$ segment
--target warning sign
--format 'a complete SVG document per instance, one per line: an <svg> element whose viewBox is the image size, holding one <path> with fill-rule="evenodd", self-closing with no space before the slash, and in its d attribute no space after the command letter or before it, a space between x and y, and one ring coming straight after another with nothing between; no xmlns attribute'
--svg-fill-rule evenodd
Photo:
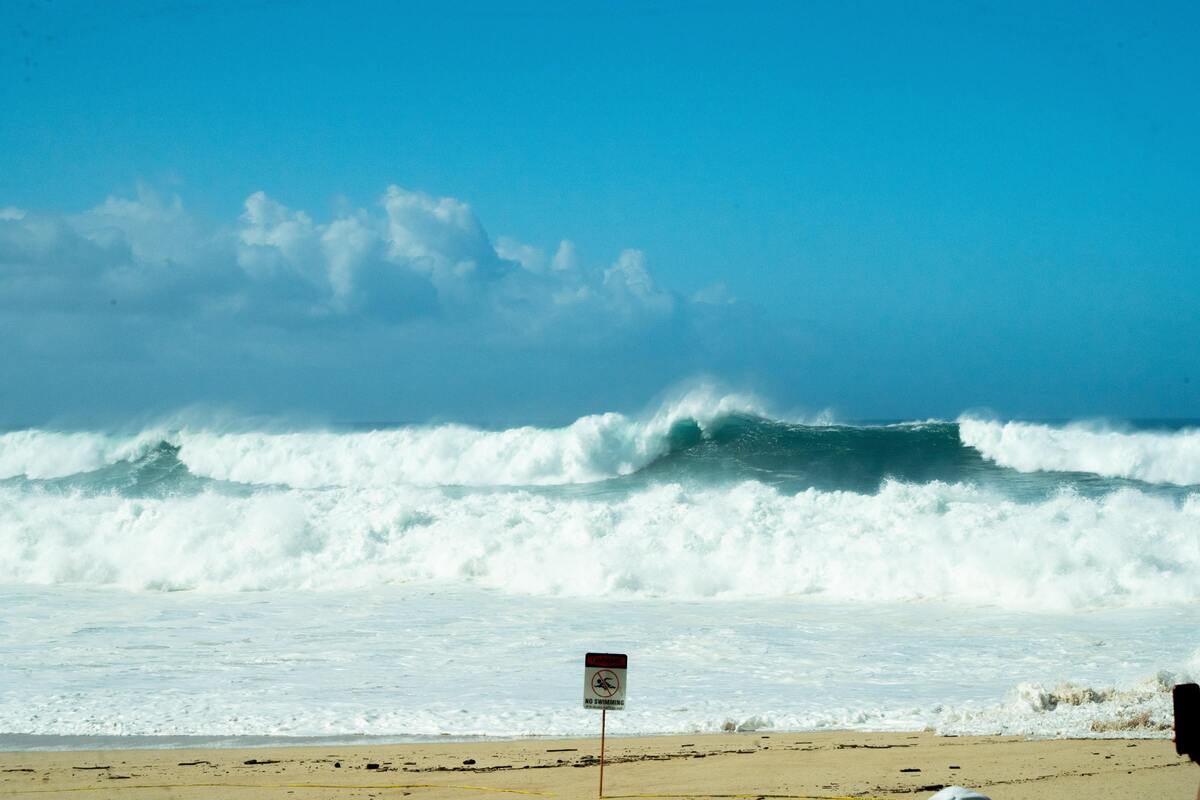
<svg viewBox="0 0 1200 800"><path fill-rule="evenodd" d="M624 710L626 691L627 656L622 654L586 653L585 661L584 708L596 710Z"/></svg>

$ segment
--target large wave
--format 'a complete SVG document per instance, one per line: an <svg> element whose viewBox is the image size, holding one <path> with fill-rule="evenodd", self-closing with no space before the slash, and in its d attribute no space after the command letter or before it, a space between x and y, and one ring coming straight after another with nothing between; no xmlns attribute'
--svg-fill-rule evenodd
<svg viewBox="0 0 1200 800"><path fill-rule="evenodd" d="M342 588L422 581L478 586L516 594L696 597L793 596L862 601L935 599L1018 608L1082 608L1190 603L1200 594L1200 494L1175 500L1125 488L1091 499L1066 490L1038 503L1017 503L982 488L960 484L887 482L875 495L810 490L790 495L755 481L721 488L657 484L622 496L577 497L525 490L454 491L406 486L262 491L236 498L208 490L192 496L138 499L109 494L67 495L0 486L0 583L119 585L127 588L240 590Z"/></svg>
<svg viewBox="0 0 1200 800"><path fill-rule="evenodd" d="M114 463L136 459L144 455L168 435L161 429L148 429L131 436L91 432L64 432L29 429L0 434L0 479L22 476L35 479L51 479L89 472Z"/></svg>
<svg viewBox="0 0 1200 800"><path fill-rule="evenodd" d="M178 448L177 457L194 476L252 484L313 488L322 486L443 485L482 486L524 485L529 486L583 483L629 474L667 453L675 427L688 424L702 433L715 421L733 414L765 416L762 405L752 397L697 389L665 403L654 412L636 418L613 412L586 416L563 428L520 427L496 432L454 424L409 427L361 432L232 432L157 425L132 436L28 430L0 435L0 477L56 478L97 470L107 465L139 458L161 442Z"/></svg>
<svg viewBox="0 0 1200 800"><path fill-rule="evenodd" d="M749 396L695 390L636 417L613 412L585 416L562 428L521 427L491 431L459 424L412 426L365 431L299 430L276 432L162 423L129 435L95 432L62 432L33 429L0 434L0 479L52 480L89 474L110 467L169 456L194 478L296 488L410 485L481 487L584 484L629 475L670 460L648 477L675 480L684 472L731 480L754 479L789 487L874 491L886 477L908 482L1008 483L1014 491L1027 491L1002 472L1068 472L1176 486L1200 485L1200 430L1120 432L1077 424L1060 427L1024 422L995 422L962 417L957 423L931 421L883 426L801 424L771 419L760 402ZM1065 481L1080 483L1059 474L1040 489ZM96 479L96 487L113 486L112 480ZM1109 488L1092 482L1091 490Z"/></svg>
<svg viewBox="0 0 1200 800"><path fill-rule="evenodd" d="M1047 471L1088 472L1103 476L1185 486L1200 484L1200 429L1188 429L1172 432L1121 432L1080 424L1059 427L1021 422L999 422L964 418L959 420L959 434L963 443L978 450L984 457L1000 465L1024 472Z"/></svg>

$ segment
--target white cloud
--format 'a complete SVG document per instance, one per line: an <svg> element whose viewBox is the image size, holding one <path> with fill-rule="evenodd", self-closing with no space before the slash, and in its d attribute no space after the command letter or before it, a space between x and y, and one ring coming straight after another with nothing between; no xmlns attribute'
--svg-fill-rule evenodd
<svg viewBox="0 0 1200 800"><path fill-rule="evenodd" d="M9 415L82 408L105 392L111 409L217 399L270 408L290 408L296 403L387 420L393 413L433 414L487 400L488 406L517 403L551 385L568 386L582 401L597 392L623 392L634 380L667 381L711 364L709 339L727 347L726 323L735 312L681 298L656 282L645 252L628 248L608 264L582 256L568 238L530 244L512 236L492 241L467 203L391 187L361 207L338 201L328 213L296 208L258 190L246 197L241 211L213 224L192 213L179 197L140 186L134 194L110 197L86 212L51 214L5 208L0 217L0 338L4 343L0 385L42 387L21 392L27 404Z"/></svg>
<svg viewBox="0 0 1200 800"><path fill-rule="evenodd" d="M655 285L642 250L626 249L608 267L584 267L572 241L560 239L551 259L540 247L506 236L492 242L467 203L390 185L374 205L358 209L345 202L326 222L306 211L294 209L258 190L248 196L239 217L230 225L205 225L188 212L178 195L162 195L140 184L134 197L110 197L93 209L76 215L34 215L10 207L0 211L0 304L6 307L91 308L102 302L109 312L163 313L203 326L208 317L291 328L321 321L353 326L359 318L396 325L422 317L437 325L471 326L487 336L519 339L553 334L556 340L616 336L640 319L664 319L679 310L675 295ZM694 300L713 303L715 295L701 292Z"/></svg>
<svg viewBox="0 0 1200 800"><path fill-rule="evenodd" d="M658 290L645 265L645 255L641 250L627 249L621 252L616 262L604 272L603 284L618 298L623 299L634 305L640 305L662 311L670 310L673 304L670 294Z"/></svg>
<svg viewBox="0 0 1200 800"><path fill-rule="evenodd" d="M0 220L0 308L21 311L79 311L98 304L98 298L109 294L106 284L133 260L129 245L123 242L97 242L80 233L67 218L31 213Z"/></svg>
<svg viewBox="0 0 1200 800"><path fill-rule="evenodd" d="M270 198L261 190L250 195L245 201L238 238L237 262L253 277L266 278L289 272L311 281L319 280L319 251L316 246L321 234L305 212L293 212L282 204Z"/></svg>
<svg viewBox="0 0 1200 800"><path fill-rule="evenodd" d="M71 219L71 224L82 235L103 246L128 246L135 260L147 264L163 264L188 260L194 256L197 249L204 246L203 239L204 235L196 221L185 211L181 197L175 195L165 196L146 184L138 182L135 198L108 197L98 206Z"/></svg>
<svg viewBox="0 0 1200 800"><path fill-rule="evenodd" d="M499 257L503 259L517 262L526 270L537 273L544 270L546 260L545 253L539 248L526 244L507 236L500 236L496 241L495 250Z"/></svg>
<svg viewBox="0 0 1200 800"><path fill-rule="evenodd" d="M555 271L568 271L576 268L578 264L578 259L575 246L572 241L564 239L560 243L558 248L553 258L551 266Z"/></svg>
<svg viewBox="0 0 1200 800"><path fill-rule="evenodd" d="M387 217L389 254L391 259L428 274L439 289L477 277L492 277L504 271L501 262L482 227L467 204L450 197L436 198L421 192L409 191L391 184L381 200Z"/></svg>
<svg viewBox="0 0 1200 800"><path fill-rule="evenodd" d="M355 288L356 274L379 242L379 238L364 214L336 219L324 228L320 238L322 251L327 265L327 276L335 306L344 311L351 301Z"/></svg>

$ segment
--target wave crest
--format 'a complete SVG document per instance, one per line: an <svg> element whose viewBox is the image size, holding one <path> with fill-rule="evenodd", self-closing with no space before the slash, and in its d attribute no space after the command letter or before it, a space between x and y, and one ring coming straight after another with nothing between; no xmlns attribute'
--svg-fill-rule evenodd
<svg viewBox="0 0 1200 800"><path fill-rule="evenodd" d="M0 477L57 478L94 471L108 465L142 457L161 442L179 448L177 457L194 476L259 485L285 485L297 488L394 485L539 486L593 482L632 473L668 452L675 427L687 423L705 434L717 420L735 414L766 416L762 405L751 397L698 388L661 405L655 412L636 418L613 412L585 416L562 428L519 427L495 432L457 424L406 427L365 432L226 432L201 429L153 427L133 436L29 430L0 434Z"/></svg>
<svg viewBox="0 0 1200 800"><path fill-rule="evenodd" d="M1020 422L1003 423L964 418L959 420L959 433L962 443L979 451L983 457L1003 466L1023 472L1050 471L1087 472L1106 477L1185 486L1200 484L1200 430L1190 429L1173 432L1119 432L1090 427L1080 424L1060 427Z"/></svg>
<svg viewBox="0 0 1200 800"><path fill-rule="evenodd" d="M33 479L50 479L94 471L108 465L123 461L130 461L142 457L162 441L166 435L166 431L150 429L133 436L122 436L91 432L63 432L29 429L0 434L0 479L23 476Z"/></svg>
<svg viewBox="0 0 1200 800"><path fill-rule="evenodd" d="M593 482L632 473L669 452L671 431L680 423L693 423L704 432L715 420L733 413L763 413L754 399L736 395L715 396L705 390L688 394L640 420L613 412L582 417L563 429L524 427L492 432L459 425L414 427L358 433L216 434L187 432L180 435L180 458L194 475L253 484L285 484L291 487L416 485L511 486L542 486Z"/></svg>

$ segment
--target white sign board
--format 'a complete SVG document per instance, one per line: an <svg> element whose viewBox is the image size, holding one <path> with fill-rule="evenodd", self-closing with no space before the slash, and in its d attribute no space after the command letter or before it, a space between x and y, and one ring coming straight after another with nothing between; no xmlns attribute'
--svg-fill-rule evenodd
<svg viewBox="0 0 1200 800"><path fill-rule="evenodd" d="M585 661L584 708L595 710L624 710L626 691L627 655L623 654L586 653Z"/></svg>

